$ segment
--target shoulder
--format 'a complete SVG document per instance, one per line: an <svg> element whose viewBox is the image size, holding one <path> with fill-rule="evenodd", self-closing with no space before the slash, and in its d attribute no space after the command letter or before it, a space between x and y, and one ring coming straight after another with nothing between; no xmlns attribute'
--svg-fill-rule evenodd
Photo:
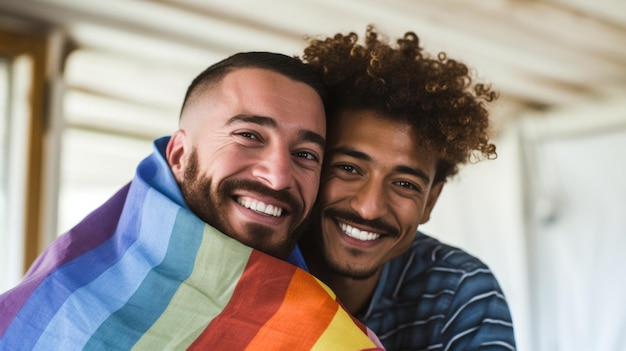
<svg viewBox="0 0 626 351"><path fill-rule="evenodd" d="M434 238L417 231L416 236L412 243L411 247L403 254L387 263L388 278L395 280L401 279L405 281L423 280L426 277L433 280L433 277L440 277L450 283L466 279L495 279L489 267L478 258L459 248L444 243Z"/></svg>
<svg viewBox="0 0 626 351"><path fill-rule="evenodd" d="M477 349L492 342L503 343L514 350L513 328L507 302L495 277L487 265L478 258L459 248L445 244L433 238L418 232L410 249L402 255L390 261L386 265L378 287L381 297L375 297L376 307L371 315L373 329L384 337L388 336L386 342L397 346L401 344L407 347L437 345L456 350ZM394 320L388 320L390 315L394 316ZM415 327L402 327L411 325Z"/></svg>
<svg viewBox="0 0 626 351"><path fill-rule="evenodd" d="M479 305L487 301L504 301L504 296L497 280L489 267L476 257L461 249L443 243L422 233L418 232L410 249L402 255L389 261L385 265L373 299L373 304L377 307L387 304L392 304L405 306L416 306L421 311L428 310L433 314L447 314L469 301L476 301L481 297L489 297L475 304Z"/></svg>
<svg viewBox="0 0 626 351"><path fill-rule="evenodd" d="M495 276L486 264L476 257L461 249L444 243L422 233L418 232L410 249L402 255L388 262L381 277L379 284L383 296L392 297L396 301L402 301L415 303L419 302L423 303L426 297L442 312L447 309L454 309L467 302L480 296L487 296L494 299L504 301L503 293Z"/></svg>

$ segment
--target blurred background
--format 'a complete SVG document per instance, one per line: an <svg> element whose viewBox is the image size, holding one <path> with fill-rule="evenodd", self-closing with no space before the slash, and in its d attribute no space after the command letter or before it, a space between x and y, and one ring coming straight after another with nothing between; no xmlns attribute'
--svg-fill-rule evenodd
<svg viewBox="0 0 626 351"><path fill-rule="evenodd" d="M468 165L445 187L431 220L421 230L478 256L494 270L511 305L519 351L626 350L626 248L626 84L626 2L618 0L384 0L320 0L298 1L264 0L157 0L151 1L99 0L0 0L0 293L16 284L39 252L58 235L66 231L130 180L138 162L152 151L151 139L176 131L180 106L188 84L205 67L235 52L261 50L299 56L306 44L305 38L351 32L362 34L370 23L394 40L408 31L416 32L424 48L432 54L442 51L472 68L478 80L492 84L501 97L491 108L499 159Z"/></svg>

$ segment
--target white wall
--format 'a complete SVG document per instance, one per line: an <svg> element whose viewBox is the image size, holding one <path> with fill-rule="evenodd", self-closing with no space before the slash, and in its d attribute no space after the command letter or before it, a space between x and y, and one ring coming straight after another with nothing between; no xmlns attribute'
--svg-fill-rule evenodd
<svg viewBox="0 0 626 351"><path fill-rule="evenodd" d="M526 155L528 168L534 171L529 179L529 253L532 282L531 289L533 297L535 350L598 350L617 351L626 349L626 278L622 270L626 265L626 256L622 252L626 245L626 184L623 179L626 169L626 101L608 101L561 111L547 119L529 118L525 131L528 148Z"/></svg>
<svg viewBox="0 0 626 351"><path fill-rule="evenodd" d="M515 325L519 351L586 351L590 350L619 351L626 349L626 277L620 270L626 267L626 256L621 252L626 246L626 183L623 176L626 172L626 102L616 100L577 106L547 114L523 116L518 122L507 125L496 141L499 157L494 161L484 161L463 168L457 178L446 185L430 222L423 226L422 230L444 241L461 247L481 258L493 269L509 301Z"/></svg>

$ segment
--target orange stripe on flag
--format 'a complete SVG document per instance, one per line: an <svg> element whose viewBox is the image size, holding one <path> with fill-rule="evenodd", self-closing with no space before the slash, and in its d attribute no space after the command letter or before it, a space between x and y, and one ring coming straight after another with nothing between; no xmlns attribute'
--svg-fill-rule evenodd
<svg viewBox="0 0 626 351"><path fill-rule="evenodd" d="M298 268L294 274L282 304L274 316L268 320L248 346L246 350L258 350L262 349L275 350L279 349L290 350L302 350L311 348L325 331L337 312L338 304L317 281L314 277Z"/></svg>

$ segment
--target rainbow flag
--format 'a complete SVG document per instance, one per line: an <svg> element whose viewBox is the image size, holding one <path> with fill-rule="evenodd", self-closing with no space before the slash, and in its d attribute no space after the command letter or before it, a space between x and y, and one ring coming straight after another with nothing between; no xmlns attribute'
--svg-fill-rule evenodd
<svg viewBox="0 0 626 351"><path fill-rule="evenodd" d="M67 233L57 239L38 259L18 286L0 296L0 350L237 350L382 350L375 336L343 308L330 289L304 270L241 244L203 222L186 208L162 155L163 142L156 142L157 151L140 164L134 180Z"/></svg>

